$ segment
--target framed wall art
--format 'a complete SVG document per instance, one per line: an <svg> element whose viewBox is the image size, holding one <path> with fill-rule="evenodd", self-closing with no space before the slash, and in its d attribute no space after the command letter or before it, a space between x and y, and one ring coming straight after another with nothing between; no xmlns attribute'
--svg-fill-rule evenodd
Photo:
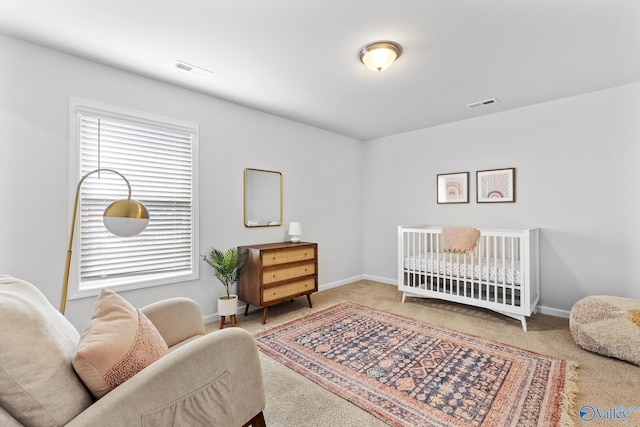
<svg viewBox="0 0 640 427"><path fill-rule="evenodd" d="M469 172L457 172L459 173L437 174L437 204L454 203L469 203Z"/></svg>
<svg viewBox="0 0 640 427"><path fill-rule="evenodd" d="M503 169L484 170L476 172L477 198L477 203L490 203L515 202L515 168L507 168Z"/></svg>

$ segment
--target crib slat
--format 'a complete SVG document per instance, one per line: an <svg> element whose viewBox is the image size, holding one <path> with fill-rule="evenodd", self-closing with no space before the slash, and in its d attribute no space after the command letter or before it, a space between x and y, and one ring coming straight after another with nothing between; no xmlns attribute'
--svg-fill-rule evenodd
<svg viewBox="0 0 640 427"><path fill-rule="evenodd" d="M509 277L511 285L511 305L516 307L515 293L516 295L515 284L516 286L514 274L515 271L514 264L515 246L514 246L516 238L512 236L509 240L510 244L509 243L510 259L510 277Z"/></svg>

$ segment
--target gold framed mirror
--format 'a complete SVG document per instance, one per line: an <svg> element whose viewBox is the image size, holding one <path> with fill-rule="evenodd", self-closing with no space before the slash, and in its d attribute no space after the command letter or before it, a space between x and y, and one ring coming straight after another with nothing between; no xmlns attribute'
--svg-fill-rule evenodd
<svg viewBox="0 0 640 427"><path fill-rule="evenodd" d="M244 171L244 223L245 227L257 227L280 226L282 223L282 188L283 178L281 172L260 169L246 168Z"/></svg>

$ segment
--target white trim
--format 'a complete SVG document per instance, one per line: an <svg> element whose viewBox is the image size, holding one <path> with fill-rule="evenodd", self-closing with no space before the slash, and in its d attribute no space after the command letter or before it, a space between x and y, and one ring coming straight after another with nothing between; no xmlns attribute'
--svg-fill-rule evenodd
<svg viewBox="0 0 640 427"><path fill-rule="evenodd" d="M360 275L361 276L354 276L354 277L338 281L322 285L319 285L318 293L326 290L338 287L362 280L366 280L364 276ZM219 316L217 312L208 315L202 316L205 323L213 322L218 320ZM244 317L244 312L246 304L238 307L237 315L242 314Z"/></svg>
<svg viewBox="0 0 640 427"><path fill-rule="evenodd" d="M360 276L356 276L338 281L330 283L324 284L318 286L318 291L323 291L341 286L352 283L362 280L364 280L364 276L362 275L358 275Z"/></svg>
<svg viewBox="0 0 640 427"><path fill-rule="evenodd" d="M88 112L118 119L188 132L193 134L192 145L192 181L193 189L192 212L193 231L192 238L192 255L193 263L190 273L182 272L175 274L160 274L135 283L120 283L116 280L110 281L107 286L113 290L122 291L152 287L194 280L199 279L199 257L197 252L199 248L199 131L199 124L178 119L127 108L74 97L69 97L69 152L68 209L67 218L71 218L77 185L81 175L79 134L80 130L79 112ZM74 254L69 281L69 300L91 297L99 294L102 285L83 289L79 289L79 264L77 260L80 255L78 225L76 231L72 248ZM71 224L66 224L68 237Z"/></svg>
<svg viewBox="0 0 640 427"><path fill-rule="evenodd" d="M382 283L397 286L397 280L395 279L383 278L383 277L368 275L364 275L364 280L368 280Z"/></svg>
<svg viewBox="0 0 640 427"><path fill-rule="evenodd" d="M75 300L98 296L102 288L106 287L115 292L121 292L179 283L198 279L198 272L196 268L193 273L175 273L172 275L166 274L160 278L150 277L149 280L134 282L136 283L125 283L119 284L117 280L112 280L107 284L103 286L97 286L89 288L78 289L78 283L74 276L70 276L69 291L68 300ZM70 285L75 282L75 285Z"/></svg>
<svg viewBox="0 0 640 427"><path fill-rule="evenodd" d="M535 313L543 314L563 318L570 318L570 311L556 308L538 305L535 308ZM375 276L367 275L363 275L363 279L397 286L397 280Z"/></svg>
<svg viewBox="0 0 640 427"><path fill-rule="evenodd" d="M203 321L205 324L209 323L213 323L218 321L219 319L217 312L215 313L203 316ZM244 310L244 306L238 308L240 309Z"/></svg>
<svg viewBox="0 0 640 427"><path fill-rule="evenodd" d="M570 311L550 307L542 306L538 305L536 308L536 313L538 313L553 316L555 317L568 318L570 317Z"/></svg>
<svg viewBox="0 0 640 427"><path fill-rule="evenodd" d="M367 275L361 275L359 276L355 276L351 278L338 281L322 285L319 285L319 292L349 284L362 280L368 280L390 285L397 286L397 280L377 276ZM570 318L570 311L538 305L535 311L537 313L563 318ZM217 321L219 317L217 313L210 314L203 317L204 322L207 323ZM239 315L244 313L245 305L243 305L237 309Z"/></svg>

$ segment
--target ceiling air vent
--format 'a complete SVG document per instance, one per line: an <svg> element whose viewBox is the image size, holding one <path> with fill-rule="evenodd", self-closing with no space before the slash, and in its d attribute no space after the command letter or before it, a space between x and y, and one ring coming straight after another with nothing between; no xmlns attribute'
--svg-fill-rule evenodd
<svg viewBox="0 0 640 427"><path fill-rule="evenodd" d="M175 67L182 70L186 71L199 76L208 78L212 73L211 71L201 67L191 64L185 62L178 59Z"/></svg>
<svg viewBox="0 0 640 427"><path fill-rule="evenodd" d="M189 72L193 70L193 67L190 66L184 63L178 62L176 65L177 68L184 70Z"/></svg>
<svg viewBox="0 0 640 427"><path fill-rule="evenodd" d="M467 104L467 107L472 109L474 108L486 106L499 102L497 98L491 98L485 100L476 102L469 104Z"/></svg>

